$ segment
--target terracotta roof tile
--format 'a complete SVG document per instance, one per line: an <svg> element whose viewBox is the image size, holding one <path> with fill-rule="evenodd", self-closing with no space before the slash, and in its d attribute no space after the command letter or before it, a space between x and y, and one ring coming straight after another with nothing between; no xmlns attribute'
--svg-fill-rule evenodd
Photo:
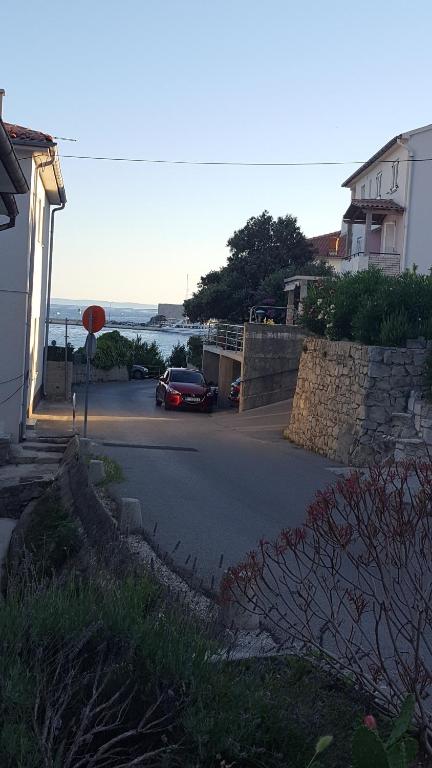
<svg viewBox="0 0 432 768"><path fill-rule="evenodd" d="M325 259L330 255L337 255L337 245L340 235L340 231L333 232L309 238L308 241L311 245L319 259Z"/></svg>
<svg viewBox="0 0 432 768"><path fill-rule="evenodd" d="M52 136L46 133L38 131L14 124L4 123L4 125L11 141L28 142L29 144L50 145L54 143L54 140Z"/></svg>
<svg viewBox="0 0 432 768"><path fill-rule="evenodd" d="M363 210L373 209L375 210L394 211L403 212L404 210L403 206L396 202L392 199L373 198L371 199L351 199L351 205L362 209Z"/></svg>

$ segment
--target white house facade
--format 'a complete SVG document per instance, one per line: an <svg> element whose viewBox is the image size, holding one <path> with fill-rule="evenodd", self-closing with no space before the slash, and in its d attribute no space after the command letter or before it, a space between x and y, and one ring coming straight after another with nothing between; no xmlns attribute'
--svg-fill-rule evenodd
<svg viewBox="0 0 432 768"><path fill-rule="evenodd" d="M0 366L0 433L10 434L13 441L21 439L25 432L26 422L42 394L46 316L51 274L54 211L64 209L66 198L55 141L50 135L4 122L5 127L21 166L29 189L28 193L20 197L20 214L14 227L1 233L0 244L0 325L1 343Z"/></svg>
<svg viewBox="0 0 432 768"><path fill-rule="evenodd" d="M374 266L389 274L397 274L416 265L420 273L428 273L432 266L432 232L430 224L432 209L430 201L432 178L432 124L401 134L393 138L344 182L342 186L351 189L351 202L343 217L341 236L344 242L343 261L339 262L342 271L355 271Z"/></svg>

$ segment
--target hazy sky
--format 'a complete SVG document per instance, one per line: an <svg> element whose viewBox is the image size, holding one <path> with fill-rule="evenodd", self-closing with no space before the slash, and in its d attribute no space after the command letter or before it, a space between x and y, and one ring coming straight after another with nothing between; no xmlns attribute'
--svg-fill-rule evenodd
<svg viewBox="0 0 432 768"><path fill-rule="evenodd" d="M432 122L431 82L432 68L432 4L427 0L415 2L365 0L360 5L340 0L291 2L287 0L115 0L62 0L53 6L21 0L19 4L1 3L0 87L5 87L4 119L57 135L79 139L77 143L59 142L60 153L194 160L263 161L364 160L396 133ZM57 216L53 292L56 297L94 296L101 299L140 302L183 301L188 273L191 291L202 273L225 263L227 238L249 218L267 208L274 216L292 213L308 236L338 228L350 194L339 186L356 166L299 168L195 167L115 163L62 158L62 167L68 199L67 209Z"/></svg>

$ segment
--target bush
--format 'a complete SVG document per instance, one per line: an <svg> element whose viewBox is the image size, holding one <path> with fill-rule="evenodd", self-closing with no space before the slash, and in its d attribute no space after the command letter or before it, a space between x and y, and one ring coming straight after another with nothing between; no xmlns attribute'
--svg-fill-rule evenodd
<svg viewBox="0 0 432 768"><path fill-rule="evenodd" d="M97 339L97 349L93 364L96 368L107 370L117 366L127 366L129 371L134 364L146 366L151 373L158 375L165 367L165 362L160 349L156 342L148 343L144 342L138 334L133 341L122 335L117 331L112 331L100 335ZM86 362L85 348L79 348L74 355L75 361L82 364Z"/></svg>
<svg viewBox="0 0 432 768"><path fill-rule="evenodd" d="M50 766L129 768L133 765L150 765L162 768L220 768L233 763L240 768L265 765L269 768L304 768L312 755L319 732L333 732L334 742L328 760L323 759L321 766L348 765L350 749L349 735L371 704L367 698L354 695L349 685L337 684L305 660L286 658L232 662L213 658L220 645L171 601L167 601L149 574L137 574L118 580L104 572L84 579L71 575L61 581L9 583L8 595L0 610L0 762L3 768L46 768Z"/></svg>
<svg viewBox="0 0 432 768"><path fill-rule="evenodd" d="M339 276L314 283L309 289L308 294L303 303L303 310L300 321L308 330L335 340L344 339L357 341L368 344L383 344L382 339L395 339L394 345L404 345L409 337L425 336L432 339L432 276L419 275L414 272L406 272L396 277L389 276L376 269L370 269L356 273Z"/></svg>
<svg viewBox="0 0 432 768"><path fill-rule="evenodd" d="M78 553L82 545L82 538L77 523L64 509L55 493L51 492L45 494L37 501L24 534L24 544L31 557L36 571L39 575L48 574L59 569L68 559Z"/></svg>
<svg viewBox="0 0 432 768"><path fill-rule="evenodd" d="M193 366L197 368L201 369L202 365L203 347L203 341L202 337L196 336L192 336L188 339L187 346L187 362Z"/></svg>
<svg viewBox="0 0 432 768"><path fill-rule="evenodd" d="M407 313L404 309L403 309L398 312L391 314L381 322L379 343L384 346L403 346L408 338L410 338L417 332L412 330Z"/></svg>
<svg viewBox="0 0 432 768"><path fill-rule="evenodd" d="M187 367L187 350L185 346L179 343L177 343L173 348L171 353L166 362L168 367Z"/></svg>
<svg viewBox="0 0 432 768"><path fill-rule="evenodd" d="M407 694L413 694L416 702L414 720L425 740L428 750L432 751L432 660L429 643L432 633L432 614L430 607L432 584L432 531L430 520L432 501L432 464L421 462L406 462L398 465L371 467L366 478L356 473L319 493L308 511L306 524L299 528L283 530L275 543L262 541L259 551L250 553L243 563L229 570L223 584L221 599L238 602L243 609L256 612L279 637L285 637L287 644L320 654L322 662L340 674L349 675L361 690L369 690L392 714L398 712Z"/></svg>

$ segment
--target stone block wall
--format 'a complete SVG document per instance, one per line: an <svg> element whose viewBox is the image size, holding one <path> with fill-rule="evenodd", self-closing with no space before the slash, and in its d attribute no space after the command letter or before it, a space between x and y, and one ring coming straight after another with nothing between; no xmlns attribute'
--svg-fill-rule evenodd
<svg viewBox="0 0 432 768"><path fill-rule="evenodd" d="M96 368L92 364L90 371L90 382L98 382L125 381L129 381L129 374L126 366L121 367L117 366L107 370ZM86 364L74 364L73 369L73 384L84 384L86 380Z"/></svg>
<svg viewBox="0 0 432 768"><path fill-rule="evenodd" d="M73 366L72 362L67 362L67 379L66 381L65 362L63 361L58 361L48 360L47 363L46 390L47 399L56 400L64 400L70 398Z"/></svg>
<svg viewBox="0 0 432 768"><path fill-rule="evenodd" d="M430 344L420 340L408 342L407 348L370 347L350 342L333 342L325 339L309 338L304 342L290 422L284 436L299 445L345 463L360 465L386 457L394 453L395 441L392 431L395 414L406 413L411 390L423 391L424 386L424 367Z"/></svg>

